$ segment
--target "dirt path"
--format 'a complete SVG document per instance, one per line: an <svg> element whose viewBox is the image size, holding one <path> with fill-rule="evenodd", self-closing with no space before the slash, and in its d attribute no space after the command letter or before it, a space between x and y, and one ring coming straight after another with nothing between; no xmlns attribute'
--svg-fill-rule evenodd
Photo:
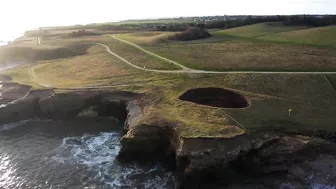
<svg viewBox="0 0 336 189"><path fill-rule="evenodd" d="M132 46L144 52L145 53L162 60L167 62L170 63L171 63L183 69L184 70L193 70L191 69L186 67L177 62L174 61L161 56L147 50L131 42L118 38L114 35L113 34L113 38L117 40Z"/></svg>
<svg viewBox="0 0 336 189"><path fill-rule="evenodd" d="M249 73L270 74L310 74L314 75L327 74L336 74L336 72L315 72L295 71L291 72L285 71L214 71L198 70L189 68L184 66L179 63L161 56L147 50L133 43L119 38L114 35L113 38L117 40L127 44L133 46L142 51L150 55L168 62L173 64L183 69L181 70L164 70L146 69L142 68L131 63L110 50L108 46L104 45L105 44L98 43L96 44L102 46L111 54L115 56L124 62L138 69L140 69L146 71L162 73L204 73L215 74L236 73L236 74L243 73Z"/></svg>
<svg viewBox="0 0 336 189"><path fill-rule="evenodd" d="M265 74L306 74L315 75L336 74L336 72L297 72L275 71L215 71L197 70L186 67L174 61L168 59L146 50L139 46L135 44L125 40L120 39L114 36L115 39L133 46L146 53L163 60L171 63L183 69L179 70L163 70L149 69L138 66L132 63L110 50L110 49L107 45L100 43L93 43L95 44L104 47L107 52L132 67L143 71L161 73L175 73L180 74L180 73L203 74L244 74L248 73ZM112 85L96 86L76 87L72 87L62 88L36 82L35 77L35 73L31 68L35 65L30 65L28 69L30 76L31 81L36 85L43 88L47 88L51 89L54 88L68 90L90 89L111 88L113 87L128 86L132 84Z"/></svg>
<svg viewBox="0 0 336 189"><path fill-rule="evenodd" d="M335 88L331 82L328 78L327 75L324 75L324 79L325 78L327 82L330 86L335 92L336 94L336 89Z"/></svg>

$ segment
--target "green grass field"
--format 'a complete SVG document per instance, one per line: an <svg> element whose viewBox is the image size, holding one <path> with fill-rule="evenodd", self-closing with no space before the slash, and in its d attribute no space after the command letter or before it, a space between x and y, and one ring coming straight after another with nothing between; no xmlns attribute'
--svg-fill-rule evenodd
<svg viewBox="0 0 336 189"><path fill-rule="evenodd" d="M64 46L42 45L36 45L36 43L31 43L29 44L18 44L0 47L0 64L7 61L7 60L28 62L31 61L50 60L60 58L64 58L71 57L79 55L83 55L89 47L91 45L85 44L87 45L74 45Z"/></svg>
<svg viewBox="0 0 336 189"><path fill-rule="evenodd" d="M336 26L327 26L329 27L308 28L310 29L295 30L287 32L272 34L260 37L258 39L273 41L289 42L289 43L293 42L294 43L312 45L319 45L323 46L336 48Z"/></svg>
<svg viewBox="0 0 336 189"><path fill-rule="evenodd" d="M37 62L18 68L5 71L1 73L11 76L14 81L25 84L34 85L29 73L29 65L33 73L34 82L61 88L68 87L95 86L110 86L110 90L120 90L145 93L146 97L145 101L147 105L144 109L144 122L149 125L168 122L175 124L182 137L205 137L210 138L223 137L228 138L247 132L238 125L242 125L248 130L257 130L263 128L283 128L287 130L310 130L321 129L331 131L336 131L335 122L336 107L331 105L336 104L335 92L323 75L261 74L183 74L155 73L138 70L127 65L98 46L93 46L87 49L86 54L74 57L49 61ZM191 67L218 70L246 69L255 70L260 69L283 70L298 70L302 69L313 70L325 69L329 71L336 68L335 49L260 41L253 41L245 39L233 39L208 43L203 41L192 43L154 43L142 46L147 49ZM235 91L247 97L251 102L251 106L244 109L229 109L206 106L179 100L179 96L189 89L215 87L224 88ZM155 69L176 69L168 64L146 54L135 48L114 39L110 36L100 36L93 38L86 38L58 39L46 41L49 45L68 45L91 41L101 42L109 46L116 53L137 65ZM148 37L160 35L151 33L136 34L134 38ZM332 84L336 82L335 76L328 76ZM291 115L288 114L288 109L293 109ZM132 39L132 34L128 34Z"/></svg>
<svg viewBox="0 0 336 189"><path fill-rule="evenodd" d="M292 44L296 44L316 46L335 48L336 46L336 38L334 37L336 34L336 26L329 26L323 27L309 28L302 26L284 26L279 23L261 23L252 25L240 27L224 30L218 30L212 33L216 36L228 36L241 38L246 39L255 40L259 40L275 42L280 42Z"/></svg>
<svg viewBox="0 0 336 189"><path fill-rule="evenodd" d="M216 30L212 32L213 37L202 40L197 40L190 42L178 42L165 40L165 37L171 33L163 32L148 32L125 34L118 35L118 37L140 45L146 49L159 55L178 62L186 66L194 69L224 71L239 71L243 70L250 71L328 71L336 71L336 48L321 48L324 47L331 47L330 44L336 44L335 37L336 34L334 30L335 26L316 28L292 27L283 26L279 23L263 23L253 25L224 30ZM292 36L292 41L275 36Z"/></svg>
<svg viewBox="0 0 336 189"><path fill-rule="evenodd" d="M213 32L213 34L218 35L229 35L245 37L259 37L271 34L277 33L281 33L290 31L294 30L303 29L307 27L301 26L285 26L281 24L283 23L276 23L278 22L272 23L273 22L269 23L262 23L245 26L233 28L232 29L220 30Z"/></svg>
<svg viewBox="0 0 336 189"><path fill-rule="evenodd" d="M324 49L306 46L300 46L288 44L276 44L269 42L258 42L246 40L232 40L230 41L215 43L204 43L182 44L161 44L144 46L146 49L163 56L178 62L190 68L206 70L220 70L224 71L228 70L265 71L273 70L282 71L327 71L336 70L336 50L332 49Z"/></svg>
<svg viewBox="0 0 336 189"><path fill-rule="evenodd" d="M327 79L329 80L330 84L335 90L336 93L336 75L326 75Z"/></svg>
<svg viewBox="0 0 336 189"><path fill-rule="evenodd" d="M65 87L78 86L83 86L85 83L85 86L106 84L106 80L110 78L117 77L122 77L126 75L132 74L127 71L122 64L118 63L118 60L112 59L107 55L104 52L103 48L97 46L92 49L93 52L86 55L80 56L75 57L55 62L48 62L41 64L36 65L31 68L34 73L34 78L36 82L41 83L52 84L52 86L61 86ZM80 80L73 80L73 78L80 78Z"/></svg>
<svg viewBox="0 0 336 189"><path fill-rule="evenodd" d="M123 57L127 60L136 65L141 67L145 67L147 69L169 70L175 70L180 68L177 67L160 59L152 57L146 53L143 52L132 46L126 44L110 37L111 39L105 44L109 46L111 50L115 52L119 55Z"/></svg>

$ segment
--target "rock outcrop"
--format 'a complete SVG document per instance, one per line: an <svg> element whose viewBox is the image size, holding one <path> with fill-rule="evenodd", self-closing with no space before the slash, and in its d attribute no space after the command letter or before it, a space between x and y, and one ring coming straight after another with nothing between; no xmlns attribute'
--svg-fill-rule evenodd
<svg viewBox="0 0 336 189"><path fill-rule="evenodd" d="M23 85L15 83L9 82L0 82L0 104L6 104L14 101L21 98L25 97L28 93L31 87L27 85Z"/></svg>
<svg viewBox="0 0 336 189"><path fill-rule="evenodd" d="M0 108L0 124L32 118L53 119L69 119L77 116L78 113L87 108L93 106L98 116L112 116L122 121L126 119L127 114L126 107L127 102L138 97L138 95L133 93L126 93L121 91L111 92L93 92L89 91L79 92L74 92L63 94L51 94L46 90L39 92L34 91L33 94L28 94L27 97L8 104L4 107Z"/></svg>
<svg viewBox="0 0 336 189"><path fill-rule="evenodd" d="M164 161L167 166L176 170L176 188L183 189L208 188L216 188L229 185L232 189L237 184L244 184L245 179L263 182L262 186L257 185L253 188L279 188L281 179L271 180L280 174L285 182L289 181L299 188L307 188L307 176L313 169L322 174L313 177L320 181L333 184L333 180L336 176L332 174L334 169L332 164L336 161L335 144L316 137L276 131L263 130L252 132L230 138L187 138L180 135L178 127L183 123L174 123L156 115L154 111L148 111L149 104L145 104L142 95L122 91L108 92L80 91L61 94L55 94L50 90L32 91L24 98L18 98L15 102L9 103L4 107L0 108L0 124L32 118L53 119L70 119L75 117L83 111L94 111L94 116L113 116L125 122L124 129L126 133L121 139L121 149L117 158L122 162L133 161ZM276 175L269 180L268 184L260 179L270 176ZM319 165L326 168L319 169ZM323 175L331 175L330 178ZM328 166L325 162L329 162Z"/></svg>
<svg viewBox="0 0 336 189"><path fill-rule="evenodd" d="M128 115L125 124L124 129L127 133L122 137L121 142L122 147L118 156L119 160L124 161L130 161L135 160L139 161L144 161L169 160L169 158L174 158L174 153L173 149L171 145L171 141L174 133L171 126L169 124L162 122L159 126L146 123L141 107L138 105L137 101L132 101L128 103L127 109Z"/></svg>
<svg viewBox="0 0 336 189"><path fill-rule="evenodd" d="M16 101L18 102L12 103L6 105L8 106L0 108L0 124L3 124L33 118L39 117L40 113L39 107L38 104L39 99L35 98L31 98L27 99L24 99Z"/></svg>
<svg viewBox="0 0 336 189"><path fill-rule="evenodd" d="M176 188L182 189L207 188L218 188L216 184L223 185L242 183L242 178L259 177L266 177L274 174L279 175L285 175L291 172L295 172L300 176L300 171L293 171L293 167L298 163L314 159L320 153L318 149L325 143L322 139L311 137L272 131L254 132L228 139L194 138L184 138L179 136L177 131L174 126L162 120L153 121L149 122L137 102L133 101L127 106L128 116L125 122L125 128L128 132L121 139L122 148L118 158L124 161L137 160L146 160L151 161L159 159L166 159L169 163L173 159L176 167L177 179L177 183ZM267 184L282 184L273 182ZM297 184L304 188L306 185Z"/></svg>

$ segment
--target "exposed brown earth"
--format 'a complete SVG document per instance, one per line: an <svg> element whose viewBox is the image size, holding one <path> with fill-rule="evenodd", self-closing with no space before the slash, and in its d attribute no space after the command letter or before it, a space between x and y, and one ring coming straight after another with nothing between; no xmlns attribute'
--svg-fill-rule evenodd
<svg viewBox="0 0 336 189"><path fill-rule="evenodd" d="M188 91L179 97L180 100L193 102L199 104L211 106L215 107L228 108L245 108L249 106L249 102L247 98L235 92L219 88L200 88L196 89L193 89Z"/></svg>

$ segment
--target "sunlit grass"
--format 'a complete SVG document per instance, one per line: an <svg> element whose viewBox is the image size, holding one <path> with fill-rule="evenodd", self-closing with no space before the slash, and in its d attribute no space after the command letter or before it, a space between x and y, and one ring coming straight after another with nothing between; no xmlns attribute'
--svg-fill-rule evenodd
<svg viewBox="0 0 336 189"><path fill-rule="evenodd" d="M147 46L146 49L165 57L171 59L191 68L206 70L224 70L261 71L315 71L322 70L327 71L336 70L336 50L330 49L323 49L306 46L296 46L288 44L278 44L263 42L259 42L244 40L235 40L218 43L204 43L182 44L164 44Z"/></svg>
<svg viewBox="0 0 336 189"><path fill-rule="evenodd" d="M8 70L0 72L0 74L7 75L9 75L12 79L13 81L18 83L32 86L32 89L37 89L41 88L41 87L37 85L31 80L30 75L28 69L30 65L29 64L27 65L21 66L21 67Z"/></svg>
<svg viewBox="0 0 336 189"><path fill-rule="evenodd" d="M144 104L144 120L146 124L158 126L175 126L178 132L184 137L203 137L212 138L221 137L230 138L252 130L257 130L261 128L284 128L288 130L307 130L322 129L332 131L336 130L334 126L336 109L332 104L336 104L335 93L322 75L258 74L183 74L153 73L135 69L124 63L112 55L108 54L102 47L94 46L86 50L87 54L70 58L36 63L30 67L34 74L33 79L38 83L59 87L101 86L112 85L111 90L120 90L141 93L147 95L139 101ZM222 69L232 65L240 67L248 65L251 69L262 68L266 66L277 66L277 70L289 65L279 61L282 55L286 58L294 56L307 56L311 60L310 55L303 54L318 54L321 58L314 65L319 67L324 65L321 60L331 61L334 50L280 44L258 43L242 40L234 40L229 42L157 45L149 45L144 47L160 54L167 53L167 57L174 57L182 63L192 66L200 65L208 69ZM189 89L215 87L224 88L235 91L247 97L251 102L251 106L245 109L226 109L206 106L179 100L179 96ZM97 42L103 42L110 46L112 51L135 63L156 64L153 57L147 57L141 54L138 49L134 49L109 37L107 38L97 38ZM9 75L17 82L34 86L29 74L28 65L0 73ZM255 57L268 57L262 60L252 64L247 64L243 61L246 56ZM67 41L53 41L53 43L71 44L87 40L95 40L87 38ZM82 115L96 115L91 111L86 111ZM291 116L288 115L288 109L292 109ZM240 123L238 124L229 117L231 116ZM247 131L241 128L239 124L246 127ZM138 34L143 36L148 34ZM273 55L263 55L269 53ZM231 60L231 65L227 63Z"/></svg>
<svg viewBox="0 0 336 189"><path fill-rule="evenodd" d="M51 83L55 85L63 85L67 82L67 86L76 85L85 82L89 84L99 85L101 81L105 79L120 76L124 76L130 73L119 64L115 64L115 60L111 59L105 54L95 54L93 55L88 55L80 56L56 62L46 63L37 65L31 68L35 75L35 79L43 83ZM78 78L79 80L77 81L73 78Z"/></svg>
<svg viewBox="0 0 336 189"><path fill-rule="evenodd" d="M321 48L313 46L307 46L294 44L270 42L257 39L257 36L268 36L268 34L279 33L277 34L285 33L292 30L296 31L311 30L303 27L290 27L284 26L279 23L263 23L226 30L214 31L215 36L206 40L197 40L190 42L173 42L168 40L163 43L159 40L164 36L168 35L167 32L145 32L117 35L123 39L138 44L147 50L180 63L190 68L206 70L237 71L330 71L336 69L336 49L331 49ZM219 33L230 32L235 35L242 35L237 38L228 36L230 37L226 38L220 37ZM256 36L251 38L243 36Z"/></svg>
<svg viewBox="0 0 336 189"><path fill-rule="evenodd" d="M217 30L211 33L219 37L225 37L234 39L238 39L251 40L256 42L259 41L270 41L274 43L281 43L297 45L305 45L330 48L335 48L336 40L334 36L336 35L336 26L317 27L293 26L285 26L280 23L261 23L257 24L229 29L221 30Z"/></svg>
<svg viewBox="0 0 336 189"><path fill-rule="evenodd" d="M228 137L238 135L243 131L238 128L233 129L230 125L238 125L225 114L229 114L248 130L253 130L263 128L283 128L287 130L312 130L322 128L327 130L334 131L335 129L333 121L336 119L332 115L336 112L336 108L329 105L336 103L335 94L322 75L312 76L308 75L258 74L227 74L223 75L205 75L192 78L186 78L182 81L176 82L170 85L166 88L156 89L156 93L162 96L162 100L152 107L148 108L149 112L162 115L158 117L164 117L177 124L184 125L179 128L183 136L188 137ZM251 106L245 109L227 109L211 107L178 100L178 97L186 91L195 88L206 88L208 87L218 87L233 90L245 96L251 100ZM288 109L292 109L291 117L288 114Z"/></svg>
<svg viewBox="0 0 336 189"><path fill-rule="evenodd" d="M175 70L180 68L176 66L161 59L151 56L148 54L134 47L119 41L111 37L110 41L106 43L112 51L123 57L135 65L149 69L168 70Z"/></svg>
<svg viewBox="0 0 336 189"><path fill-rule="evenodd" d="M31 44L17 44L15 45L11 45L3 47L0 47L0 64L5 63L9 61L14 61L29 62L47 60L51 60L55 59L66 58L85 54L87 49L92 45L88 44L82 44L64 45L66 46L60 45L58 46L45 44L41 45Z"/></svg>
<svg viewBox="0 0 336 189"><path fill-rule="evenodd" d="M319 45L334 47L336 47L336 26L328 26L326 27L320 27L307 29L290 31L288 32L274 34L260 37L260 39L273 41L290 42L302 44Z"/></svg>
<svg viewBox="0 0 336 189"><path fill-rule="evenodd" d="M218 35L223 35L223 34L239 36L246 37L255 37L267 35L271 34L285 32L299 29L308 28L304 26L285 26L281 23L273 22L270 23L262 23L245 26L233 28L232 29L220 30L213 32L213 34Z"/></svg>

